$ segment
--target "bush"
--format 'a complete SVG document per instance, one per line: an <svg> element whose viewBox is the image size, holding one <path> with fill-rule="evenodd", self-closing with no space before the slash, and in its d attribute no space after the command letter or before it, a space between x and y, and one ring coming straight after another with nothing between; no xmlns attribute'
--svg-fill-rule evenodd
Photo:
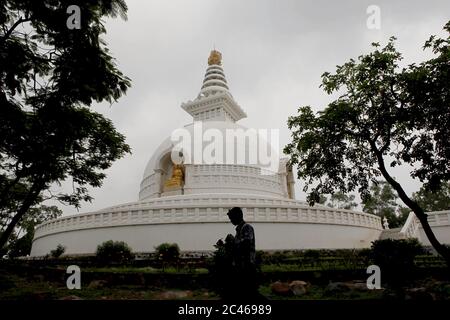
<svg viewBox="0 0 450 320"><path fill-rule="evenodd" d="M103 263L114 263L119 264L128 262L134 258L132 251L128 244L122 241L116 241L110 240L103 243L98 246L96 252L96 256L99 261Z"/></svg>
<svg viewBox="0 0 450 320"><path fill-rule="evenodd" d="M361 263L365 265L369 265L371 263L372 255L372 249L370 248L366 248L362 249L357 252L357 256L361 262Z"/></svg>
<svg viewBox="0 0 450 320"><path fill-rule="evenodd" d="M212 277L212 289L224 299L226 299L232 296L233 289L233 276L234 276L232 272L233 268L233 259L232 250L234 241L227 237L225 242L221 239L213 246L217 249L214 252L213 257L211 263L208 268L210 273Z"/></svg>
<svg viewBox="0 0 450 320"><path fill-rule="evenodd" d="M175 243L169 244L171 243L163 243L156 247L155 248L157 257L160 260L164 263L173 263L179 260L180 252L179 246Z"/></svg>
<svg viewBox="0 0 450 320"><path fill-rule="evenodd" d="M64 253L66 249L63 245L59 244L58 244L56 248L56 249L50 251L50 256L53 258L58 258Z"/></svg>
<svg viewBox="0 0 450 320"><path fill-rule="evenodd" d="M372 243L371 252L371 257L374 263L380 267L382 279L385 279L386 282L391 285L403 285L405 280L411 277L415 269L414 259L417 255L425 253L423 248L417 239L398 240L386 239L384 240L377 240Z"/></svg>

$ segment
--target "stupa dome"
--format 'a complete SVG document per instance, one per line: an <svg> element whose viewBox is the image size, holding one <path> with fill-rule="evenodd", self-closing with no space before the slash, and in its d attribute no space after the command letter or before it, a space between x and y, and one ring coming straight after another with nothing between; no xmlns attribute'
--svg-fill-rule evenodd
<svg viewBox="0 0 450 320"><path fill-rule="evenodd" d="M44 223L36 227L31 256L45 256L59 244L66 246L66 254L94 254L98 245L107 240L125 241L136 252L150 252L162 242L177 243L182 251L212 251L217 239L235 231L226 214L231 207L241 206L246 221L253 225L256 235L256 249L261 250L281 250L315 248L366 248L379 237L382 229L380 217L366 213L317 205L313 207L295 198L293 171L287 159L279 159L278 146L268 131L264 133L255 129L248 129L236 123L247 115L231 95L223 70L221 53L214 49L209 56L207 70L198 95L192 100L182 104L181 108L193 116L193 122L172 132L153 153L144 170L138 201L111 206L97 211L61 217Z"/></svg>
<svg viewBox="0 0 450 320"><path fill-rule="evenodd" d="M184 194L213 193L241 193L260 194L278 197L287 197L287 187L283 179L286 174L286 161L278 158L278 151L273 148L268 140L253 129L249 130L245 127L231 121L202 121L187 125L179 130L175 130L173 134L183 133L190 137L189 152L182 151L186 176L182 192ZM168 137L160 145L147 163L141 184L139 198L141 200L174 194L164 192L164 183L171 177L173 162L171 156L172 151L176 149L177 141L172 137ZM216 146L218 150L210 151L212 142L201 138L209 133L213 134L217 140L221 140ZM201 158L196 159L196 147L199 151ZM201 139L196 144L195 139Z"/></svg>

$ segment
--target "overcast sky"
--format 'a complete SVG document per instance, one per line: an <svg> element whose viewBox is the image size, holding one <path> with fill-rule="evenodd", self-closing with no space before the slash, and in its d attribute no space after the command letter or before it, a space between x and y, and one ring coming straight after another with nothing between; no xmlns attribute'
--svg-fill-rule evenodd
<svg viewBox="0 0 450 320"><path fill-rule="evenodd" d="M431 34L445 36L442 27L450 18L450 0L432 1L321 1L203 0L129 0L128 21L117 19L106 20L107 33L105 39L121 70L133 80L127 95L111 106L104 104L95 106L95 110L112 119L117 129L125 135L134 153L114 163L110 169L102 187L91 191L95 201L83 205L79 212L87 212L138 199L139 186L147 162L156 148L174 129L192 122L192 118L179 107L181 103L196 97L201 87L210 50L214 47L222 52L224 69L231 93L249 117L238 122L247 127L280 129L280 148L289 142L289 132L286 125L287 117L295 114L299 106L310 105L317 110L324 108L331 99L319 87L321 74L326 71L333 72L337 65L368 51L372 42L385 43L391 35L398 37L397 46L404 56L404 63L419 62L430 56L421 50L424 42ZM409 193L419 190L420 183L411 180L406 167L393 173ZM381 28L377 30L367 28L368 5L378 5L381 11ZM297 199L306 199L299 181L296 189ZM76 213L75 208L60 206L66 214Z"/></svg>

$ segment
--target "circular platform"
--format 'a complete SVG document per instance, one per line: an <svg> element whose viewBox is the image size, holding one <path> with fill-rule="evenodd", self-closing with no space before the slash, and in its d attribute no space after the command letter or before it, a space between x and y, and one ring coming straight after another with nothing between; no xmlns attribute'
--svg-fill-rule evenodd
<svg viewBox="0 0 450 320"><path fill-rule="evenodd" d="M31 256L43 256L60 244L66 246L66 254L93 254L100 243L109 240L117 240L124 241L130 245L134 252L151 252L158 245L164 242L178 243L182 251L213 251L215 242L229 233L234 233L234 229L226 214L230 207L242 206L245 220L254 226L256 237L256 246L258 250L269 250L319 248L360 248L369 247L371 242L377 239L382 229L380 217L369 214L347 210L340 210L318 205L311 207L300 201L255 195L216 194L170 196L120 205L95 212L64 217L37 226Z"/></svg>

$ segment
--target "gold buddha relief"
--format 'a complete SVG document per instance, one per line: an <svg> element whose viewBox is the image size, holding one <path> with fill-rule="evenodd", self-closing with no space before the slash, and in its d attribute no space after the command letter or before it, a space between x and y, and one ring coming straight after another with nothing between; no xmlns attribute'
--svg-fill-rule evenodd
<svg viewBox="0 0 450 320"><path fill-rule="evenodd" d="M164 191L172 190L181 188L184 184L184 169L183 165L179 164L173 164L172 170L172 174L171 178L166 181L164 185Z"/></svg>

